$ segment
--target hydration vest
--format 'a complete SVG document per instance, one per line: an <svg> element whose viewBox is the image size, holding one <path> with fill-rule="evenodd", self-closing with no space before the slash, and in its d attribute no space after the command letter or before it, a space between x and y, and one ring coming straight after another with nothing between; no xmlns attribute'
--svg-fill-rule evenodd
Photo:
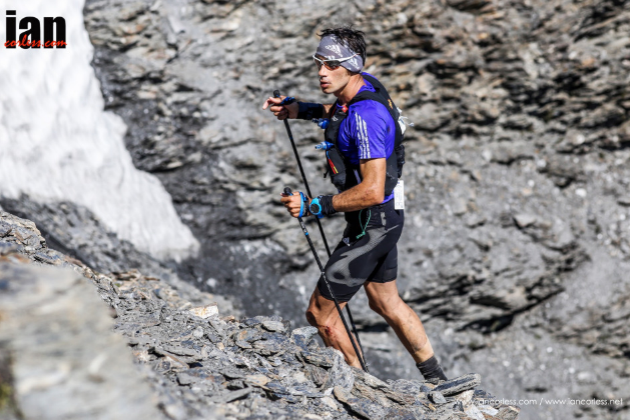
<svg viewBox="0 0 630 420"><path fill-rule="evenodd" d="M362 73L363 78L369 82L374 88L375 92L365 90L356 95L347 105L348 109L354 104L364 100L372 100L380 103L386 107L393 119L396 131L394 149L386 162L385 197L389 196L393 191L399 179L402 175L402 168L404 164L403 128L404 122L400 123L400 111L395 105L384 87L377 79ZM327 161L327 171L334 185L340 192L345 191L361 183L360 170L360 165L352 164L349 159L340 152L338 145L338 135L341 124L348 114L347 110L338 109L336 102L332 108L330 118L325 131L325 141L333 145L326 151Z"/></svg>

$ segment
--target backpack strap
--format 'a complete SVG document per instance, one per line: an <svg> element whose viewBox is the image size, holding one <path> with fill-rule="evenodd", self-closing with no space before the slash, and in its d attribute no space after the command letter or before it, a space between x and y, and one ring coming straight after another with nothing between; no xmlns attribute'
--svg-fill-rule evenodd
<svg viewBox="0 0 630 420"><path fill-rule="evenodd" d="M400 114L383 85L375 78L364 73L361 75L375 88L374 92L365 90L354 97L347 105L348 109L354 104L366 100L372 100L382 104L387 109L393 120L395 128L395 140L394 149L387 159L387 166L385 188L385 196L390 195L402 174L402 168L404 161L403 133L399 122ZM332 107L329 116L330 120L325 132L325 140L332 145L326 152L328 166L327 169L335 186L342 192L360 183L359 166L351 164L347 158L337 149L338 134L341 123L349 115L347 110L337 109L337 101Z"/></svg>

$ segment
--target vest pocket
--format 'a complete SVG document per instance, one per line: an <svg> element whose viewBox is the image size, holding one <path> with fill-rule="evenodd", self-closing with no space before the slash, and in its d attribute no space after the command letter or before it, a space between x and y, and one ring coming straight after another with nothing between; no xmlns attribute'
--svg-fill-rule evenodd
<svg viewBox="0 0 630 420"><path fill-rule="evenodd" d="M332 181L336 188L341 191L344 191L346 186L346 179L347 175L344 160L336 146L332 146L329 150L326 151L327 163L327 170L330 175Z"/></svg>

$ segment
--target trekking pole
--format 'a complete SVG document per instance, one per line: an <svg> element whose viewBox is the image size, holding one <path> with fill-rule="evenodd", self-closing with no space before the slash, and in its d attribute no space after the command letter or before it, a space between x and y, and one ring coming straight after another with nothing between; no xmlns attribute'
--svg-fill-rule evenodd
<svg viewBox="0 0 630 420"><path fill-rule="evenodd" d="M297 149L287 118L284 121L285 128L291 143L293 150L308 196L312 198L313 196L310 189ZM352 330L358 342L361 351L363 352L363 348L352 314L349 304L347 304L346 309L350 322L352 326ZM326 236L319 218L315 218L326 249L328 257L330 258L331 254L330 248L329 248ZM279 98L281 95L279 90L273 91L274 97Z"/></svg>
<svg viewBox="0 0 630 420"><path fill-rule="evenodd" d="M292 133L287 118L284 121L285 128L289 137L293 150L307 193L309 197L313 197L300 159ZM318 218L317 223L328 255L330 258L331 253L321 222ZM277 98L281 96L279 90L275 90L273 96Z"/></svg>
<svg viewBox="0 0 630 420"><path fill-rule="evenodd" d="M333 299L337 310L348 335L354 350L364 371L369 373L369 371L362 352L360 353L356 343L348 325L338 301L332 291L332 289L328 280L323 266L319 258L302 217L298 217L299 224L306 238L312 253L320 270L322 277L330 295ZM292 190L288 187L284 187L284 195L288 196L292 195Z"/></svg>

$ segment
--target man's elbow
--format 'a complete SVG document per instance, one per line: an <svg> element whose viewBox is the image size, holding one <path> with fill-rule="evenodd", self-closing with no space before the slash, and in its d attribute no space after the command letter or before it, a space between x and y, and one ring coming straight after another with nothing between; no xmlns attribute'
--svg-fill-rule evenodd
<svg viewBox="0 0 630 420"><path fill-rule="evenodd" d="M382 203L384 199L384 191L381 189L371 188L368 195L369 197L370 206L377 205Z"/></svg>

